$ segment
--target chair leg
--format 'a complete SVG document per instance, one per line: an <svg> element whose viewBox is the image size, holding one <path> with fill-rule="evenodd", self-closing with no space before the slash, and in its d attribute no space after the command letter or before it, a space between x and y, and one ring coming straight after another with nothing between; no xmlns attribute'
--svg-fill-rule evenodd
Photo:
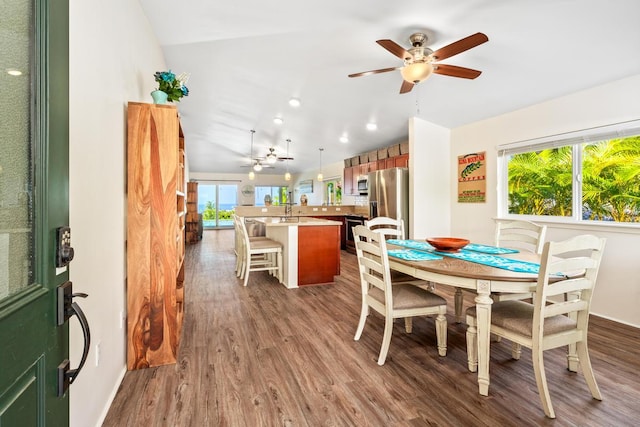
<svg viewBox="0 0 640 427"><path fill-rule="evenodd" d="M576 344L576 348L583 374L586 382L593 397L598 400L602 400L602 396L599 390L592 367L589 356L588 349L586 342L582 341Z"/></svg>
<svg viewBox="0 0 640 427"><path fill-rule="evenodd" d="M360 317L354 340L357 341L359 340L363 331L369 311L368 305L364 299L363 297Z"/></svg>
<svg viewBox="0 0 640 427"><path fill-rule="evenodd" d="M383 337L381 349L377 364L381 366L384 365L389 348L392 334L393 326L393 318L389 317L385 317L385 324Z"/></svg>
<svg viewBox="0 0 640 427"><path fill-rule="evenodd" d="M463 317L462 313L463 305L463 293L461 289L457 287L454 296L455 318L455 322L459 324L460 323L462 323Z"/></svg>
<svg viewBox="0 0 640 427"><path fill-rule="evenodd" d="M277 277L280 283L284 283L283 270L283 259L282 252L280 251L278 252L277 253L277 268L278 266L277 273Z"/></svg>
<svg viewBox="0 0 640 427"><path fill-rule="evenodd" d="M519 360L521 356L521 345L515 342L512 342L512 358L515 360Z"/></svg>
<svg viewBox="0 0 640 427"><path fill-rule="evenodd" d="M467 350L468 360L468 367L469 371L473 372L477 372L478 365L477 342L477 338L476 319L472 317L467 316L466 321L468 325L466 335Z"/></svg>
<svg viewBox="0 0 640 427"><path fill-rule="evenodd" d="M555 414L552 406L544 367L543 352L542 348L535 348L536 346L532 350L532 358L535 378L542 405L546 416L550 418L555 418Z"/></svg>
<svg viewBox="0 0 640 427"><path fill-rule="evenodd" d="M440 356L446 356L447 348L447 322L445 314L446 312L446 306L443 306L437 316L435 321L437 342L438 352Z"/></svg>
<svg viewBox="0 0 640 427"><path fill-rule="evenodd" d="M249 255L245 258L247 258L244 263L243 267L244 283L243 287L244 286L246 287L248 283L248 280L251 268L251 255Z"/></svg>
<svg viewBox="0 0 640 427"><path fill-rule="evenodd" d="M406 317L405 319L404 317L405 323L405 329L406 333L412 333L412 317Z"/></svg>

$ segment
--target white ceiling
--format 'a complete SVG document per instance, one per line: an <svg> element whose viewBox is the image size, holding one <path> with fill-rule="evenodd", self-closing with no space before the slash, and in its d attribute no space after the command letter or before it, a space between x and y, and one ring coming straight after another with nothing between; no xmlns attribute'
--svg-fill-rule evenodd
<svg viewBox="0 0 640 427"><path fill-rule="evenodd" d="M357 1L341 0L245 0L239 3L207 0L139 0L164 51L167 65L175 73L190 72L189 95L179 103L191 172L247 173L250 160L250 129L255 129L254 156L265 156L272 145L280 156L286 155L286 139L290 138L291 173L319 168L319 147L323 147L323 165L407 139L407 119L413 116L450 128L477 121L621 78L640 73L640 0L385 0ZM374 42L379 39L390 39L408 49L408 36L417 31L428 33L427 45L435 50L479 31L488 35L490 41L442 62L483 71L482 75L474 80L435 75L414 88L411 93L400 95L401 76L399 71L348 79L347 74L402 65L400 60ZM298 97L303 104L297 110L287 105L290 97ZM261 173L284 173L283 161L274 168ZM379 124L375 133L364 129L369 120ZM350 141L344 145L337 139L345 133ZM283 117L283 125L272 123L275 116Z"/></svg>

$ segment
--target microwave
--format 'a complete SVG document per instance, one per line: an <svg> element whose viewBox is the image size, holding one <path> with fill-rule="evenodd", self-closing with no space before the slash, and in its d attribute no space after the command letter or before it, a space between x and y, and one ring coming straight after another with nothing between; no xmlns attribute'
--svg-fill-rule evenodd
<svg viewBox="0 0 640 427"><path fill-rule="evenodd" d="M367 176L363 176L358 178L357 183L357 189L359 194L364 195L368 194L368 178Z"/></svg>

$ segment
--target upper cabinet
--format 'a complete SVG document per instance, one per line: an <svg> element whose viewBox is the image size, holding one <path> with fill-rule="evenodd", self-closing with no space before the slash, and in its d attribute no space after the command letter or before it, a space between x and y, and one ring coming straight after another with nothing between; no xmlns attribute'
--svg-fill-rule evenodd
<svg viewBox="0 0 640 427"><path fill-rule="evenodd" d="M128 322L127 366L129 370L175 363L183 315L184 251L186 201L185 196L184 140L176 107L171 105L161 105L130 102L128 106L127 233L127 314Z"/></svg>
<svg viewBox="0 0 640 427"><path fill-rule="evenodd" d="M368 153L345 160L344 177L344 195L358 195L357 181L359 177L374 171L396 167L403 167L407 168L409 163L408 142L404 143L398 144L378 150L375 152Z"/></svg>

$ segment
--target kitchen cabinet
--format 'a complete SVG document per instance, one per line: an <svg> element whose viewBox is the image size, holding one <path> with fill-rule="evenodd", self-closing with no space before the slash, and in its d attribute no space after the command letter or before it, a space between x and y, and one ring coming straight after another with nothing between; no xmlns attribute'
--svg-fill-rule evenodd
<svg viewBox="0 0 640 427"><path fill-rule="evenodd" d="M345 195L353 195L355 190L354 181L354 167L345 167L344 170L343 186L343 190Z"/></svg>
<svg viewBox="0 0 640 427"><path fill-rule="evenodd" d="M314 284L326 284L335 282L335 276L340 275L340 227L336 226L321 226L304 226L298 227L298 273L299 277L298 282L299 286Z"/></svg>
<svg viewBox="0 0 640 427"><path fill-rule="evenodd" d="M351 195L358 195L357 181L359 176L365 176L370 172L378 170L389 169L395 167L403 167L408 168L409 154L402 154L396 156L365 163L358 165L344 168L344 194Z"/></svg>
<svg viewBox="0 0 640 427"><path fill-rule="evenodd" d="M397 156L393 157L394 161L394 167L401 167L408 168L409 158L409 154L404 154Z"/></svg>
<svg viewBox="0 0 640 427"><path fill-rule="evenodd" d="M345 216L315 216L314 214L314 218L325 219L342 223L341 224L340 231L340 249L346 249L346 236L347 238L346 229L346 221Z"/></svg>
<svg viewBox="0 0 640 427"><path fill-rule="evenodd" d="M369 162L359 165L359 174L362 175L366 175L370 172L376 171L377 169L377 161L371 161L373 162Z"/></svg>
<svg viewBox="0 0 640 427"><path fill-rule="evenodd" d="M127 369L137 369L175 363L183 317L184 249L186 207L185 199L184 142L176 106L129 102L127 114L127 138L128 142L127 163Z"/></svg>

